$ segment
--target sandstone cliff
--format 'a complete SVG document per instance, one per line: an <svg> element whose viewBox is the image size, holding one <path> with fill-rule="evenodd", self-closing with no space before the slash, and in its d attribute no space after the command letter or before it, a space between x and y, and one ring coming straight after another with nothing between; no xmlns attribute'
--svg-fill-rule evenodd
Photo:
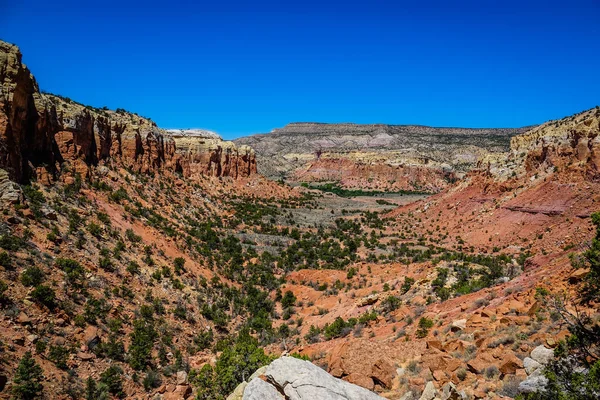
<svg viewBox="0 0 600 400"><path fill-rule="evenodd" d="M385 190L406 189L423 189L438 191L446 187L453 178L472 169L479 158L488 153L500 153L508 150L511 137L527 129L488 129L436 128L421 126L376 124L372 125L344 124L294 123L267 134L257 135L236 139L235 143L251 145L256 151L259 162L259 171L266 176L273 178L285 178L292 181L338 181L342 186Z"/></svg>
<svg viewBox="0 0 600 400"><path fill-rule="evenodd" d="M247 146L238 147L215 136L190 135L183 132L161 130L152 120L121 109L115 111L84 106L67 98L50 94L41 93L33 76L22 62L20 50L15 46L0 41L0 81L2 85L0 96L0 168L6 169L11 179L22 183L33 177L45 182L53 179L66 161L72 164L73 170L85 176L89 170L100 163L117 162L134 171L145 173L164 170L181 173L185 176L196 174L237 178L256 174L256 161L253 150Z"/></svg>
<svg viewBox="0 0 600 400"><path fill-rule="evenodd" d="M587 179L596 181L600 175L600 108L596 107L568 117L545 123L511 139L510 150L505 153L486 155L479 161L478 169L487 171L497 179L503 180L523 176L548 174L554 172L581 173Z"/></svg>

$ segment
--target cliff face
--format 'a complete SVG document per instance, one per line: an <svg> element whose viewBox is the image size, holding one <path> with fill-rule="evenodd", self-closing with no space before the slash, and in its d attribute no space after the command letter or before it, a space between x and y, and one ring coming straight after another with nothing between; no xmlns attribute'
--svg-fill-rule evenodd
<svg viewBox="0 0 600 400"><path fill-rule="evenodd" d="M152 120L121 110L116 111L86 107L67 98L40 93L35 79L21 61L21 54L17 47L0 41L0 81L2 85L0 96L0 168L6 169L12 179L18 182L25 182L34 177L44 182L52 180L66 160L70 163L73 170L85 176L94 167L101 163L117 162L128 168L141 173L165 171L177 172L187 176L195 174L235 178L249 176L256 173L256 160L252 149L246 146L240 148L217 137L183 136L158 128Z"/></svg>
<svg viewBox="0 0 600 400"><path fill-rule="evenodd" d="M57 120L56 109L40 94L35 80L27 68L21 61L21 55L17 47L4 42L0 41L0 82L1 86L0 99L0 167L7 170L11 178L17 181L25 181L35 174L35 168L46 164L50 173L55 173L55 165L63 160L54 140L54 135L59 129Z"/></svg>
<svg viewBox="0 0 600 400"><path fill-rule="evenodd" d="M259 161L259 172L271 178L284 178L294 181L338 181L343 187L356 188L367 188L384 190L411 189L438 191L448 186L455 176L464 174L477 165L477 160L486 154L506 152L509 148L510 138L527 129L493 129L437 128L421 126L339 124L293 123L267 134L251 136L234 140L238 144L250 145L256 150Z"/></svg>
<svg viewBox="0 0 600 400"><path fill-rule="evenodd" d="M507 180L522 177L539 176L557 172L580 175L586 180L597 181L600 177L600 108L597 107L562 119L545 123L511 139L510 148L508 152L484 156L479 163L479 169L488 173L497 180Z"/></svg>

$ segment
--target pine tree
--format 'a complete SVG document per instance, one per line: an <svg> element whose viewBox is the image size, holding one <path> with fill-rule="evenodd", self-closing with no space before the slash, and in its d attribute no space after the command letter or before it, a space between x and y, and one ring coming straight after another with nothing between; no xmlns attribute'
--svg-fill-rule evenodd
<svg viewBox="0 0 600 400"><path fill-rule="evenodd" d="M12 389L15 398L25 400L34 399L40 397L43 389L42 385L40 382L43 377L42 369L36 362L31 353L28 350L20 361L13 379L14 385Z"/></svg>

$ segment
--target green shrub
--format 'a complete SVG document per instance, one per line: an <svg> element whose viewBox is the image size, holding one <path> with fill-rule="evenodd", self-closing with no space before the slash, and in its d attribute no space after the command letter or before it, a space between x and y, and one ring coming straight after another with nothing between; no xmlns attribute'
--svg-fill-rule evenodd
<svg viewBox="0 0 600 400"><path fill-rule="evenodd" d="M409 277L405 277L402 285L400 290L401 294L404 294L408 292L411 288L415 281L414 279Z"/></svg>
<svg viewBox="0 0 600 400"><path fill-rule="evenodd" d="M152 390L153 389L157 388L161 385L162 381L159 373L153 370L148 370L145 377L144 376L143 383L144 389L148 392Z"/></svg>
<svg viewBox="0 0 600 400"><path fill-rule="evenodd" d="M100 382L106 386L109 393L119 398L122 398L126 395L123 391L122 382L122 378L123 370L118 366L112 365L103 372L100 377Z"/></svg>
<svg viewBox="0 0 600 400"><path fill-rule="evenodd" d="M152 357L152 350L154 342L157 338L157 334L152 321L147 318L145 319L136 319L133 323L133 331L130 335L131 343L129 349L129 363L132 368L136 370L144 370L151 363Z"/></svg>
<svg viewBox="0 0 600 400"><path fill-rule="evenodd" d="M129 262L127 268L126 266L127 273L128 271L131 275L135 275L139 274L140 270L140 268L139 264L135 261L134 262L133 260Z"/></svg>
<svg viewBox="0 0 600 400"><path fill-rule="evenodd" d="M67 361L70 354L70 350L66 347L57 345L58 346L50 346L50 349L48 353L48 359L54 363L58 368L65 370L68 368Z"/></svg>
<svg viewBox="0 0 600 400"><path fill-rule="evenodd" d="M184 268L185 263L185 259L182 257L176 257L174 261L174 269L175 273L179 275L186 270Z"/></svg>
<svg viewBox="0 0 600 400"><path fill-rule="evenodd" d="M282 307L285 308L291 307L295 305L297 299L296 298L292 292L288 290L289 291L286 291L282 298L281 303Z"/></svg>
<svg viewBox="0 0 600 400"><path fill-rule="evenodd" d="M79 262L71 259L65 258L57 258L54 264L66 273L68 283L75 286L82 286L85 271Z"/></svg>
<svg viewBox="0 0 600 400"><path fill-rule="evenodd" d="M97 224L93 222L90 222L87 227L88 230L91 235L97 238L100 238L102 235L102 228Z"/></svg>
<svg viewBox="0 0 600 400"><path fill-rule="evenodd" d="M1 251L0 254L0 266L1 266L7 269L11 267L12 265L12 261L10 255L5 251Z"/></svg>
<svg viewBox="0 0 600 400"><path fill-rule="evenodd" d="M41 284L44 280L45 276L43 272L39 267L35 266L31 266L23 271L21 275L21 283L26 286L37 286Z"/></svg>
<svg viewBox="0 0 600 400"><path fill-rule="evenodd" d="M421 317L418 324L418 329L416 332L416 336L419 338L423 338L427 336L429 332L429 329L433 327L434 323L431 319L425 317Z"/></svg>
<svg viewBox="0 0 600 400"><path fill-rule="evenodd" d="M27 351L20 361L14 376L12 390L13 396L17 399L28 400L38 398L41 396L43 388L41 382L43 378L43 373L42 369L33 358L31 352Z"/></svg>
<svg viewBox="0 0 600 400"><path fill-rule="evenodd" d="M35 302L44 305L50 309L55 308L56 304L56 296L54 291L51 287L44 285L39 285L31 292L31 296Z"/></svg>
<svg viewBox="0 0 600 400"><path fill-rule="evenodd" d="M128 240L132 243L137 243L141 242L142 238L141 236L135 234L133 230L132 229L128 229L125 231L125 235Z"/></svg>

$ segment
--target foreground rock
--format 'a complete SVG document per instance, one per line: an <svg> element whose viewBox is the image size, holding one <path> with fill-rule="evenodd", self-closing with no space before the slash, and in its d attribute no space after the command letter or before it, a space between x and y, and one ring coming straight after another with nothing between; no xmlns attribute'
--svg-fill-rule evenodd
<svg viewBox="0 0 600 400"><path fill-rule="evenodd" d="M277 400L286 399L290 400L303 399L338 400L375 400L383 398L363 388L336 378L310 362L290 357L282 357L272 362L267 368L262 376L255 377L246 385L241 398L246 400L262 399L267 400ZM232 400L240 398L232 395L228 399Z"/></svg>

